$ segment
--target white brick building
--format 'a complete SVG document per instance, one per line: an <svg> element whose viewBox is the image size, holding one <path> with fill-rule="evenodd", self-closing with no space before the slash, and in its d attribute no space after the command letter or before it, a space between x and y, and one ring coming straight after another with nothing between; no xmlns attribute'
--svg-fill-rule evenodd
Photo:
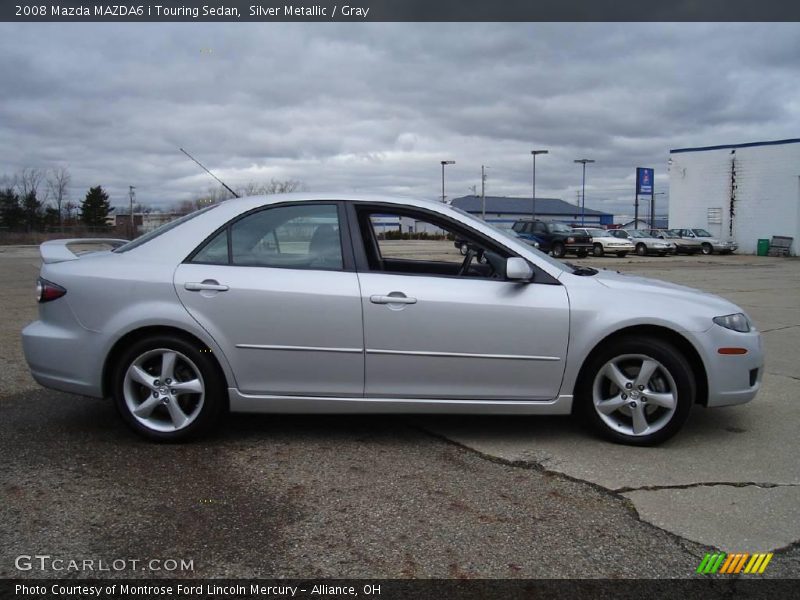
<svg viewBox="0 0 800 600"><path fill-rule="evenodd" d="M740 253L755 253L758 239L778 235L794 237L791 253L797 255L800 242L800 139L783 140L696 148L674 149L670 151L669 167L670 183L669 224L671 228L702 227L723 239L734 238L738 243Z"/></svg>

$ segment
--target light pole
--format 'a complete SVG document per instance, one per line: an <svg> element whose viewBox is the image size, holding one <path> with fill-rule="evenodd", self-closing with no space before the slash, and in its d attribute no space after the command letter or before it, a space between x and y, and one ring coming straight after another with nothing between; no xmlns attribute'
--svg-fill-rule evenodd
<svg viewBox="0 0 800 600"><path fill-rule="evenodd" d="M547 154L550 152L547 150L531 150L532 160L533 164L532 171L532 220L535 220L536 216L536 198L535 194L536 186L536 155Z"/></svg>
<svg viewBox="0 0 800 600"><path fill-rule="evenodd" d="M455 164L455 161L451 160L441 160L442 174L442 202L444 203L446 202L445 187L445 166Z"/></svg>
<svg viewBox="0 0 800 600"><path fill-rule="evenodd" d="M485 185L486 177L485 170L489 168L483 165L481 167L482 172L481 177L481 198L482 218L485 222L486 217L485 216Z"/></svg>
<svg viewBox="0 0 800 600"><path fill-rule="evenodd" d="M135 186L130 185L129 188L129 228L128 226L130 240L134 239L134 229L135 231L134 222L133 207L134 203L135 191Z"/></svg>
<svg viewBox="0 0 800 600"><path fill-rule="evenodd" d="M583 226L585 223L585 183L586 163L593 163L596 161L589 159L576 159L573 163L581 163L583 166L582 189L581 206L581 225Z"/></svg>

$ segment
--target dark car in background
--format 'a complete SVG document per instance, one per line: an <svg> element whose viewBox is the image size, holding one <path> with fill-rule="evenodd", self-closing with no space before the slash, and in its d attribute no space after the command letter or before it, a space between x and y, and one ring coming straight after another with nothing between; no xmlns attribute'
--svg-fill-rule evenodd
<svg viewBox="0 0 800 600"><path fill-rule="evenodd" d="M550 252L555 258L560 258L569 253L575 254L579 257L586 257L592 248L592 238L584 232L575 231L568 225L561 223L529 219L522 219L515 222L511 229L528 242L535 242L539 244L539 249L545 252Z"/></svg>

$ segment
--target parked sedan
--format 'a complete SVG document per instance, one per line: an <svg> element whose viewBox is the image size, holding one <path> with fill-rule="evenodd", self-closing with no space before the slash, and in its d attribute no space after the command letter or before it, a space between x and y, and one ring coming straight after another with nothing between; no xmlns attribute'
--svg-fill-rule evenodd
<svg viewBox="0 0 800 600"><path fill-rule="evenodd" d="M676 246L672 242L651 236L643 231L634 229L615 229L608 232L615 237L629 240L633 243L636 254L640 256L645 256L649 254L656 254L663 256L676 253Z"/></svg>
<svg viewBox="0 0 800 600"><path fill-rule="evenodd" d="M42 243L43 264L37 286L39 318L22 331L25 356L36 382L54 389L96 397L111 397L124 421L139 434L158 441L186 440L219 425L227 410L264 413L362 413L577 414L610 440L637 445L656 444L677 433L695 403L710 407L747 403L757 394L764 370L760 336L743 310L727 300L673 284L563 263L475 218L439 203L375 196L289 194L231 200L197 211L114 249L77 255L70 247L77 239ZM449 241L388 239L374 228L387 216L408 218L469 242L465 257Z"/></svg>
<svg viewBox="0 0 800 600"><path fill-rule="evenodd" d="M653 229L648 232L651 237L658 238L674 244L676 248L676 253L695 254L701 253L703 249L701 243L693 239L685 238L681 237L675 230L667 229Z"/></svg>
<svg viewBox="0 0 800 600"><path fill-rule="evenodd" d="M700 228L692 228L688 229L674 229L681 238L694 240L700 242L702 246L702 254L709 255L716 251L722 254L728 254L736 251L739 245L733 240L729 240L723 241L711 235L707 230Z"/></svg>
<svg viewBox="0 0 800 600"><path fill-rule="evenodd" d="M576 231L578 231L592 238L593 242L593 248L592 252L594 256L600 257L607 253L615 254L620 258L624 257L629 253L634 252L635 248L631 240L614 236L607 230L600 229L572 228Z"/></svg>

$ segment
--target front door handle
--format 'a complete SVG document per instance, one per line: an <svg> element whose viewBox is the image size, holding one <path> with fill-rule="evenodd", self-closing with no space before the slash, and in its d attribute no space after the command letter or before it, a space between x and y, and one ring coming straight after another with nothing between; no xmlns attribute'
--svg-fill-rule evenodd
<svg viewBox="0 0 800 600"><path fill-rule="evenodd" d="M207 279L202 282L187 282L184 284L184 288L189 291L212 291L222 292L230 290L228 286L219 284L216 280Z"/></svg>
<svg viewBox="0 0 800 600"><path fill-rule="evenodd" d="M417 304L417 298L407 297L398 292L391 293L399 295L372 295L370 298L370 302L376 304Z"/></svg>

